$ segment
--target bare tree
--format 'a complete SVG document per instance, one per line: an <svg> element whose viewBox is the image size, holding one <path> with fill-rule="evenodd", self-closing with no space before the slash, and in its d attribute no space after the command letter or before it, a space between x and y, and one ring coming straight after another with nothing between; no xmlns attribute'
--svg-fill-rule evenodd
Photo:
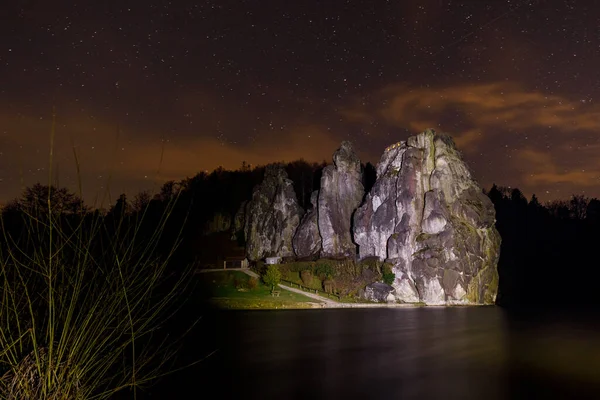
<svg viewBox="0 0 600 400"><path fill-rule="evenodd" d="M132 207L134 212L141 212L145 210L150 203L151 199L152 201L152 195L151 197L150 191L146 190L137 193L132 203Z"/></svg>
<svg viewBox="0 0 600 400"><path fill-rule="evenodd" d="M10 203L8 207L13 208L30 213L48 213L49 209L54 213L72 214L88 212L88 208L84 204L83 200L79 197L65 188L57 188L53 186L48 186L37 183L31 187L26 188L22 196Z"/></svg>

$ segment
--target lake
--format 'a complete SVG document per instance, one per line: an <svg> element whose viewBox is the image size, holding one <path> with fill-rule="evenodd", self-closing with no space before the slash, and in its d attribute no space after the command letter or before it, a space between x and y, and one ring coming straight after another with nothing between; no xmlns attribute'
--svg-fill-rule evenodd
<svg viewBox="0 0 600 400"><path fill-rule="evenodd" d="M533 317L529 314L513 315L498 307L465 307L435 308L426 307L402 309L338 309L283 311L234 311L209 313L186 341L194 341L194 352L188 343L181 354L182 360L190 360L217 348L214 354L201 363L161 383L151 398L280 399L486 399L539 398L600 398L600 332L598 324L566 312Z"/></svg>

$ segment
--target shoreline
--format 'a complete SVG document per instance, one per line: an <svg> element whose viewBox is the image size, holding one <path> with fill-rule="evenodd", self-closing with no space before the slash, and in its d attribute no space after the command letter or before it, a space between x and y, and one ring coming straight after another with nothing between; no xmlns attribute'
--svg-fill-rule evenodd
<svg viewBox="0 0 600 400"><path fill-rule="evenodd" d="M423 308L434 309L441 308L478 307L497 307L493 304L455 304L437 305L415 304L381 303L325 303L307 302L284 305L280 307L226 307L220 308L217 300L213 305L223 310L243 310L247 311L252 310L312 310L335 309L347 309L351 308L360 309L388 308L391 309L396 308L400 309L402 308L406 309Z"/></svg>
<svg viewBox="0 0 600 400"><path fill-rule="evenodd" d="M312 306L304 309L325 309L348 308L448 308L471 307L483 307L487 306L492 307L497 305L491 304L454 304L436 305L418 304L380 303L338 303L334 304L328 303L329 304L321 303L307 303L315 306Z"/></svg>
<svg viewBox="0 0 600 400"><path fill-rule="evenodd" d="M386 303L364 302L353 303L336 301L318 294L291 287L284 283L280 283L276 286L282 290L298 294L311 299L315 301L301 301L285 303L280 303L276 305L271 302L277 298L266 298L261 300L257 300L250 305L240 304L238 299L223 297L212 298L210 301L215 307L225 310L314 310L326 309L359 308L363 309L374 308L434 308L467 307L496 306L494 304L445 303L439 304L411 303L400 303L390 302ZM228 269L212 269L196 270L195 273L221 272L230 271L238 271L255 278L259 279L259 275L247 268L230 268Z"/></svg>

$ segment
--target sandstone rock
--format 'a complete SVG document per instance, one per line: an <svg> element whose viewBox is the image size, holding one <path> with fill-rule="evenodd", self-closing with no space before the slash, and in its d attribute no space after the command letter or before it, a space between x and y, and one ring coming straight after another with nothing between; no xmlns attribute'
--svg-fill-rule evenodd
<svg viewBox="0 0 600 400"><path fill-rule="evenodd" d="M230 230L232 221L231 216L227 213L217 212L209 219L204 228L203 234L208 235L216 233L225 232Z"/></svg>
<svg viewBox="0 0 600 400"><path fill-rule="evenodd" d="M350 142L344 141L341 146L333 155L334 164L326 167L322 174L318 202L318 227L322 242L321 257L354 257L356 253L356 246L353 242L351 229L352 215L362 201L364 194L360 161L354 152Z"/></svg>
<svg viewBox="0 0 600 400"><path fill-rule="evenodd" d="M297 257L302 258L314 257L318 256L321 250L321 237L319 233L318 220L318 191L314 191L311 195L311 200L312 208L308 210L302 219L293 239L293 245L294 251Z"/></svg>
<svg viewBox="0 0 600 400"><path fill-rule="evenodd" d="M354 214L354 240L358 244L360 258L376 256L393 264L395 296L397 300L405 302L424 302L428 304L470 303L494 303L498 284L497 263L499 257L500 237L495 227L495 213L493 205L472 177L450 137L430 129L416 136L387 148L377 166L377 180L362 206Z"/></svg>
<svg viewBox="0 0 600 400"><path fill-rule="evenodd" d="M265 170L265 176L263 182L255 187L252 197L246 208L246 218L244 230L246 239L246 253L248 259L254 261L269 257L289 257L293 255L292 239L300 221L303 211L298 204L292 181L288 179L287 174L281 165L269 165Z"/></svg>
<svg viewBox="0 0 600 400"><path fill-rule="evenodd" d="M394 296L395 289L394 287L385 283L376 282L366 286L363 295L364 299L369 301L380 302L395 302L395 294Z"/></svg>
<svg viewBox="0 0 600 400"><path fill-rule="evenodd" d="M244 228L246 216L246 208L248 203L247 201L243 201L237 211L234 217L232 225L232 233L231 240L238 240L240 234L244 235Z"/></svg>

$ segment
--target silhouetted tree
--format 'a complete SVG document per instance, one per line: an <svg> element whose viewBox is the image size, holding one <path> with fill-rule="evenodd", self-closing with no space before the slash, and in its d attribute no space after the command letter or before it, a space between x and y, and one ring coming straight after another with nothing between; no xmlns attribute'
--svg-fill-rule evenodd
<svg viewBox="0 0 600 400"><path fill-rule="evenodd" d="M569 203L563 200L555 200L548 203L546 207L551 215L559 219L567 219L570 217L571 213L569 209Z"/></svg>
<svg viewBox="0 0 600 400"><path fill-rule="evenodd" d="M159 196L161 201L166 202L170 201L175 195L177 192L178 186L175 181L171 180L163 184L163 185L160 190Z"/></svg>
<svg viewBox="0 0 600 400"><path fill-rule="evenodd" d="M302 208L305 209L309 208L310 204L310 197L313 191L319 189L321 183L315 184L315 176L319 170L323 168L323 165L315 163L309 163L301 159L299 160L288 163L285 167L288 176L294 183L294 189L299 203Z"/></svg>
<svg viewBox="0 0 600 400"><path fill-rule="evenodd" d="M88 211L84 204L83 200L79 197L65 188L57 188L53 186L48 186L37 183L31 187L27 187L20 198L8 203L7 208L29 213L47 213L49 209L49 203L53 213L70 214L84 213Z"/></svg>
<svg viewBox="0 0 600 400"><path fill-rule="evenodd" d="M152 197L149 191L145 190L146 191L142 191L135 195L134 199L132 203L132 210L135 212L143 212L149 205L152 199Z"/></svg>
<svg viewBox="0 0 600 400"><path fill-rule="evenodd" d="M596 223L600 222L600 200L596 199L597 198L592 198L588 203L586 211L586 218L591 221L591 222Z"/></svg>
<svg viewBox="0 0 600 400"><path fill-rule="evenodd" d="M581 195L573 195L570 201L570 216L575 219L582 220L586 218L586 213L588 204L588 200L585 196Z"/></svg>
<svg viewBox="0 0 600 400"><path fill-rule="evenodd" d="M126 216L131 212L131 208L128 202L125 194L121 194L117 200L115 204L111 209L109 214L115 218L122 218Z"/></svg>
<svg viewBox="0 0 600 400"><path fill-rule="evenodd" d="M494 204L498 204L502 201L503 197L502 193L500 191L496 185L497 184L493 184L493 185L489 192L488 191L488 196L492 201Z"/></svg>
<svg viewBox="0 0 600 400"><path fill-rule="evenodd" d="M537 209L541 209L542 207L542 206L537 197L535 194L533 194L530 201L529 202L528 206L532 209L536 210Z"/></svg>
<svg viewBox="0 0 600 400"><path fill-rule="evenodd" d="M597 304L595 284L600 277L599 263L592 251L600 240L600 228L598 222L593 222L592 215L597 215L600 210L600 201L589 200L582 196L573 196L569 201L555 200L542 205L534 194L528 204L518 189L501 188L493 185L488 194L496 209L496 226L502 237L501 251L499 264L500 282L498 304L510 306L533 306L540 307ZM575 276L585 276L584 280L578 278L576 283L571 280Z"/></svg>

